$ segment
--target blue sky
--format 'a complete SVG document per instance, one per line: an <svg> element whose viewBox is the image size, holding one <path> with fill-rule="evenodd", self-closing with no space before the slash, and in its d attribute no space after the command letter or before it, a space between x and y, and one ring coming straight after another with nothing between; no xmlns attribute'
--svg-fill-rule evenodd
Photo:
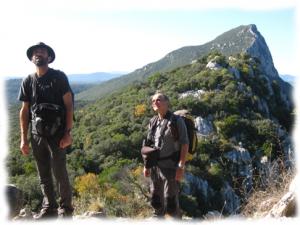
<svg viewBox="0 0 300 225"><path fill-rule="evenodd" d="M173 11L168 13L159 11L157 12L141 12L137 13L127 12L126 13L103 15L101 19L133 28L150 31L152 33L157 33L167 35L174 39L176 39L183 45L197 45L202 44L211 40L222 33L239 25L256 24L258 28L265 38L272 52L278 56L281 54L289 58L294 58L296 51L295 47L296 45L296 12L295 8L289 8L287 9L281 9L270 11L249 11L233 9L212 9L204 11ZM284 45L281 43L287 43Z"/></svg>
<svg viewBox="0 0 300 225"><path fill-rule="evenodd" d="M50 1L34 0L20 1L12 0L0 9L0 19L2 23L0 33L2 39L0 46L2 54L0 72L0 76L24 76L34 70L33 66L27 59L25 53L28 47L38 42L43 41L53 47L57 55L56 61L50 66L64 70L67 74L74 73L88 73L102 71L108 72L115 71L124 71L129 72L161 58L169 52L184 46L204 44L224 32L240 25L256 24L259 30L265 38L272 54L275 65L280 74L296 74L296 5L293 0L282 0L272 1L272 5L268 4L262 4L262 2L271 3L267 0L263 1L255 0L249 1L227 0L196 1L190 0L184 1L152 1L120 0L102 1L88 0L62 1L54 0ZM10 46L14 46L13 52ZM18 3L19 7L15 7Z"/></svg>

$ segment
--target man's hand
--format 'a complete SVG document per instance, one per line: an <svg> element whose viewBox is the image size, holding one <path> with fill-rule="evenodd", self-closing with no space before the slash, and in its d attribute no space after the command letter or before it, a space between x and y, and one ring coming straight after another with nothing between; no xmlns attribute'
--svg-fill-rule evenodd
<svg viewBox="0 0 300 225"><path fill-rule="evenodd" d="M20 149L23 155L27 156L29 153L29 144L27 136L29 120L29 111L30 105L29 107L29 102L23 102L20 111L20 124L21 136Z"/></svg>
<svg viewBox="0 0 300 225"><path fill-rule="evenodd" d="M149 177L150 175L150 169L145 167L144 168L143 172L144 176L145 177Z"/></svg>
<svg viewBox="0 0 300 225"><path fill-rule="evenodd" d="M180 182L183 178L184 173L184 169L182 168L177 168L176 173L175 180L176 180Z"/></svg>
<svg viewBox="0 0 300 225"><path fill-rule="evenodd" d="M71 134L70 132L72 127L73 121L73 106L72 95L71 91L68 91L63 97L63 99L66 111L66 116L65 121L66 119L65 129L66 127L65 133L63 137L60 141L59 146L62 150L63 149L71 145L72 143L72 139Z"/></svg>
<svg viewBox="0 0 300 225"><path fill-rule="evenodd" d="M26 156L29 154L29 142L26 140L21 140L20 147L20 149L23 155Z"/></svg>
<svg viewBox="0 0 300 225"><path fill-rule="evenodd" d="M63 137L60 141L59 146L62 150L63 149L71 145L72 143L72 138L69 132L66 132Z"/></svg>

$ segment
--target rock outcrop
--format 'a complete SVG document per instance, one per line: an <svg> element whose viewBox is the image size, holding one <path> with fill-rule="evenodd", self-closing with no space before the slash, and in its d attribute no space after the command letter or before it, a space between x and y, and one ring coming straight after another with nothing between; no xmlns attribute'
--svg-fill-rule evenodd
<svg viewBox="0 0 300 225"><path fill-rule="evenodd" d="M92 218L97 219L102 219L106 218L106 213L104 212L88 211L86 212L81 215L77 215L73 216L73 219L88 219Z"/></svg>
<svg viewBox="0 0 300 225"><path fill-rule="evenodd" d="M200 99L202 98L200 97L206 93L206 91L199 89L201 90L194 90L196 91L191 90L180 94L179 97L179 99L184 99L182 98L191 97L189 96Z"/></svg>
<svg viewBox="0 0 300 225"><path fill-rule="evenodd" d="M252 40L251 45L244 51L253 57L255 57L259 59L261 64L261 68L269 77L277 79L279 76L277 71L274 66L272 56L266 42L264 38L260 33L257 28L256 25L253 24L245 28L244 32L245 32L250 35L252 34Z"/></svg>
<svg viewBox="0 0 300 225"><path fill-rule="evenodd" d="M236 186L240 195L246 195L251 191L252 187L252 173L253 175L252 160L250 154L246 149L241 146L236 146L235 149L224 154L225 159L227 159L227 163L229 168L230 173L234 181L236 181Z"/></svg>
<svg viewBox="0 0 300 225"><path fill-rule="evenodd" d="M221 66L217 63L212 60L211 62L210 60L206 66L206 68L213 70L218 70L222 68L222 66Z"/></svg>
<svg viewBox="0 0 300 225"><path fill-rule="evenodd" d="M294 178L294 179L291 183L288 191L272 208L269 212L267 216L268 217L276 217L274 218L283 217L292 217L296 216L297 207L296 198L296 193L295 195L296 189L296 178Z"/></svg>
<svg viewBox="0 0 300 225"><path fill-rule="evenodd" d="M198 135L203 136L207 136L209 135L214 131L213 128L212 122L208 119L206 118L202 118L201 116L197 116L199 117L196 117L195 122L195 126L197 130Z"/></svg>
<svg viewBox="0 0 300 225"><path fill-rule="evenodd" d="M12 218L18 215L23 206L24 202L24 198L23 193L19 188L18 189L15 185L10 184L6 185L6 197L9 208L9 218Z"/></svg>
<svg viewBox="0 0 300 225"><path fill-rule="evenodd" d="M241 202L239 196L235 192L231 186L226 182L223 184L220 190L214 190L214 188L210 186L207 180L201 178L189 173L185 174L183 189L182 187L182 194L196 196L197 202L200 202L198 207L201 211L201 212L205 214L209 212L209 211L213 211L217 210L225 215L233 215L237 213L240 207Z"/></svg>

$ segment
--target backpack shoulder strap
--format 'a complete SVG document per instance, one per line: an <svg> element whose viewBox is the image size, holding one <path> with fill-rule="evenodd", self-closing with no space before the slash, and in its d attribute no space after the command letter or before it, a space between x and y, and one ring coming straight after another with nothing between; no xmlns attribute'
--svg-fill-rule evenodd
<svg viewBox="0 0 300 225"><path fill-rule="evenodd" d="M166 130L168 126L169 123L171 125L174 115L172 112L168 111L165 117L162 125L161 128L159 136L159 140L158 145L160 148L162 145L163 138Z"/></svg>
<svg viewBox="0 0 300 225"><path fill-rule="evenodd" d="M157 115L155 116L154 116L150 119L148 127L148 132L150 135L154 135L154 134L157 124L158 119L159 119Z"/></svg>
<svg viewBox="0 0 300 225"><path fill-rule="evenodd" d="M171 132L175 140L178 140L179 138L179 131L178 127L177 122L179 115L177 115L173 113L171 118L170 119L171 125L170 123L171 131Z"/></svg>
<svg viewBox="0 0 300 225"><path fill-rule="evenodd" d="M32 100L31 105L32 106L36 105L37 101L37 81L35 73L33 73L29 75L31 79L32 96Z"/></svg>
<svg viewBox="0 0 300 225"><path fill-rule="evenodd" d="M54 81L56 82L60 82L61 79L65 79L66 75L63 71L51 68L49 68L49 69L52 74L50 74L54 77ZM73 107L73 121L76 121L75 112L74 113L75 103L75 96L73 91L69 83L69 89L71 94Z"/></svg>
<svg viewBox="0 0 300 225"><path fill-rule="evenodd" d="M154 116L150 119L149 126L149 130L151 130L155 129L155 127L159 118L156 114L155 116Z"/></svg>
<svg viewBox="0 0 300 225"><path fill-rule="evenodd" d="M75 95L70 85L70 82L69 84L69 90L71 94L73 107L73 121L76 121L75 112L74 114L75 102ZM55 75L58 79L62 79L63 77L67 77L65 73L63 71L59 70L50 69L55 73L52 74L56 74Z"/></svg>
<svg viewBox="0 0 300 225"><path fill-rule="evenodd" d="M149 145L149 143L153 143L154 139L154 134L156 127L157 122L158 120L158 116L156 115L157 116L153 116L150 120L148 126L147 136L145 140L144 141L143 145Z"/></svg>

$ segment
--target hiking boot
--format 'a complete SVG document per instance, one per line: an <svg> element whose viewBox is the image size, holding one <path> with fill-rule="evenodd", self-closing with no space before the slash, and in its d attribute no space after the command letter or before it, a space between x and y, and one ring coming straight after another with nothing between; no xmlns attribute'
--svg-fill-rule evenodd
<svg viewBox="0 0 300 225"><path fill-rule="evenodd" d="M73 214L73 210L69 210L64 208L59 208L58 211L58 217L61 218L67 218L71 219Z"/></svg>
<svg viewBox="0 0 300 225"><path fill-rule="evenodd" d="M174 215L170 214L166 214L165 217L165 219L170 220L181 220L182 218L182 216L181 215L173 214Z"/></svg>
<svg viewBox="0 0 300 225"><path fill-rule="evenodd" d="M33 219L37 220L46 219L52 219L57 218L57 209L43 208L42 208L40 212L32 217L34 218Z"/></svg>
<svg viewBox="0 0 300 225"><path fill-rule="evenodd" d="M165 215L164 214L161 210L154 210L152 218L154 219L158 219L159 220L164 219Z"/></svg>

